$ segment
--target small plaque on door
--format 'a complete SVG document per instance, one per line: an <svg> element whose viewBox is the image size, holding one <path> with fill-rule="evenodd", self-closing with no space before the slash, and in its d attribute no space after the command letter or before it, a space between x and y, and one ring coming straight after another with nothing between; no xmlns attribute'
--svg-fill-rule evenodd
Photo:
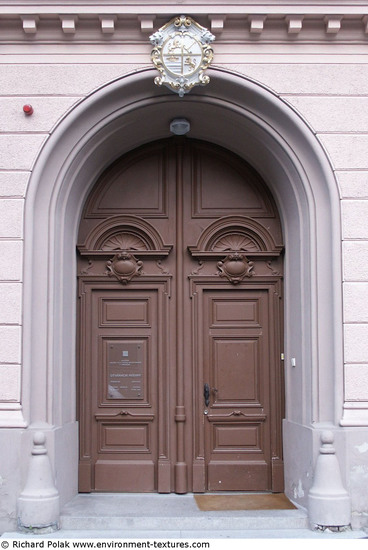
<svg viewBox="0 0 368 550"><path fill-rule="evenodd" d="M144 358L144 341L133 342L108 343L108 353L107 362L108 368L107 372L108 378L108 399L139 400L144 399L144 373L145 369Z"/></svg>

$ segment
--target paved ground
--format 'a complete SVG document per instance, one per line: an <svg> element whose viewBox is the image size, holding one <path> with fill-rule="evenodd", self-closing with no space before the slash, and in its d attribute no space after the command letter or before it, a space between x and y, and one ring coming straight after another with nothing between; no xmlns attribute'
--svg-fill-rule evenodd
<svg viewBox="0 0 368 550"><path fill-rule="evenodd" d="M245 539L315 539L333 540L364 539L368 534L361 530L351 530L335 533L328 531L313 531L308 528L308 519L306 513L302 510L227 511L205 512L199 510L192 495L167 495L149 494L145 495L125 494L93 494L79 494L63 508L61 516L61 529L53 533L37 534L4 533L1 537L10 539L19 538L88 539Z"/></svg>
<svg viewBox="0 0 368 550"><path fill-rule="evenodd" d="M368 538L368 534L363 531L348 531L339 533L323 532L315 532L308 529L283 529L279 530L275 529L271 530L265 529L247 530L197 531L185 530L181 531L171 530L152 531L148 530L135 531L123 530L61 530L50 534L36 535L29 535L11 532L5 533L0 537L6 539L38 538L57 539L164 539L191 539L200 540L223 539L290 539L347 540Z"/></svg>

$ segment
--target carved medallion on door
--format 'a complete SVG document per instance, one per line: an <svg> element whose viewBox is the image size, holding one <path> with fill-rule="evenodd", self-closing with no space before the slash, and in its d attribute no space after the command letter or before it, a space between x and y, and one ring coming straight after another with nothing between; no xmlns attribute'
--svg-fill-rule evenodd
<svg viewBox="0 0 368 550"><path fill-rule="evenodd" d="M145 146L122 157L103 173L87 200L80 226L78 250L79 300L78 319L79 353L80 491L186 492L190 491L283 490L282 449L283 381L280 357L282 349L282 232L276 206L264 182L249 164L226 150L200 141L173 138Z"/></svg>

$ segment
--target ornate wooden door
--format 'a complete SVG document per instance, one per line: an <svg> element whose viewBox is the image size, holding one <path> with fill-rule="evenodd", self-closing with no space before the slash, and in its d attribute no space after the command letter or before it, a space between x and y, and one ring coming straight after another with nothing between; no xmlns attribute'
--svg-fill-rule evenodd
<svg viewBox="0 0 368 550"><path fill-rule="evenodd" d="M281 423L283 412L283 390L281 362L282 316L282 236L277 210L264 182L247 163L225 150L203 142L172 138L143 147L121 158L102 174L87 201L80 226L78 252L79 287L79 371L80 451L80 491L186 492L249 490L283 490Z"/></svg>

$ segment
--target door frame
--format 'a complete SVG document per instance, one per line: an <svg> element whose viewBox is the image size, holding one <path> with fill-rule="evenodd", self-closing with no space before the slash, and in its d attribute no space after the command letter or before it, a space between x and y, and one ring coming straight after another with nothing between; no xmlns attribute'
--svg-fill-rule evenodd
<svg viewBox="0 0 368 550"><path fill-rule="evenodd" d="M285 265L285 375L286 419L284 423L284 448L286 460L286 493L302 506L308 507L307 495L312 479L311 470L319 445L319 435L327 423L334 426L336 437L344 438L348 427L361 426L368 410L344 401L344 374L342 330L341 222L338 184L324 148L305 120L274 92L250 78L219 68L209 70L212 86L197 90L181 100L180 115L197 120L191 131L193 136L220 144L252 162L267 182L277 202L283 225L287 254ZM133 147L168 135L168 121L177 115L177 98L164 89L153 89L154 69L135 71L107 84L91 94L71 111L53 130L34 164L27 191L24 227L24 309L22 391L20 403L9 404L3 414L3 425L13 427L29 425L31 430L43 426L49 442L50 459L58 476L58 486L62 504L71 499L77 492L77 466L78 426L75 416L76 391L72 389L75 383L76 279L75 249L79 219L84 202L98 174L119 155ZM341 454L340 461L342 471L348 476L346 458ZM242 136L241 140L233 140L234 127ZM290 369L292 357L297 359L297 369ZM148 117L150 124L145 130L142 125ZM24 437L29 440L29 430L25 430Z"/></svg>
<svg viewBox="0 0 368 550"><path fill-rule="evenodd" d="M248 469L253 462L252 470L258 472L248 490L283 490L282 461L282 438L283 384L275 380L282 375L280 356L282 331L282 309L280 305L283 271L283 247L279 216L265 184L249 165L223 148L198 140L172 138L148 144L121 157L104 172L87 199L80 225L78 250L79 292L80 303L78 323L80 332L79 371L80 471L80 491L118 490L118 482L110 484L109 470L121 478L121 490L134 490L130 482L135 475L135 464L143 473L136 490L185 493L193 489L200 492L210 488L207 482L209 464L205 459L204 448L198 456L196 443L203 440L203 415L201 411L193 418L192 411L204 402L197 392L198 387L203 387L203 358L197 354L203 347L202 323L205 292L210 289L245 292L250 288L268 291L267 331L272 331L264 341L268 356L263 368L272 370L273 378L266 396L262 393L266 414L259 437L258 464L251 455L252 450L243 443L245 453L237 463L227 458L228 466ZM96 392L96 384L91 384L99 369L109 369L103 358L96 362L97 352L90 352L103 331L112 338L113 326L103 328L101 305L92 317L94 292L106 288L129 297L139 286L147 291L156 288L161 280L167 281L164 292L169 296L170 269L177 274L172 283L176 289L173 299L160 306L160 316L156 323L162 331L176 321L176 332L169 331L166 352L162 356L163 334L158 335L159 362L164 372L159 372L158 402L150 404L159 416L159 430L155 418L146 427L151 436L144 465L140 453L133 458L131 449L122 450L119 457L117 447L108 451L102 444L101 432L105 420L112 418L102 400L87 394ZM130 188L130 203L106 202L107 188L113 197L123 194L120 187L112 191L114 183L136 162L141 171L152 167L146 161L157 157L160 177L154 181L176 212L174 217L161 213L138 209L140 193L137 187ZM222 184L228 177L228 194L233 177L239 187L239 173L242 177L243 192L227 209L219 202L216 210L199 212L198 182L208 186L208 192L212 195L215 182ZM159 446L158 480L153 481L152 469L153 449L156 445L156 429ZM126 414L136 416L139 404L125 404L123 397L120 406L113 401L107 406L129 408ZM219 158L226 171L218 181L213 175L214 158ZM115 435L124 432L125 417L115 418ZM184 212L195 228L184 237ZM163 386L171 397L170 408L162 406ZM170 460L175 469L174 483L170 483L170 474L166 472ZM183 151L188 153L186 178L183 177ZM171 253L172 246L166 243L167 238L176 243L176 253ZM168 455L168 436L172 440L172 454ZM206 181L204 173L205 158L209 168ZM101 196L105 200L104 209L99 211ZM125 182L135 181L134 171ZM128 329L121 320L122 335ZM170 355L170 368L163 361ZM185 346L185 338L190 339L191 347ZM173 419L173 426L169 436L167 430ZM236 167L235 177L228 166ZM257 368L261 380L261 362ZM200 473L199 464L207 466ZM167 259L165 265L156 259ZM192 483L192 468L196 474ZM252 194L257 187L256 200ZM252 199L247 200L247 189ZM166 437L164 449L161 444ZM194 394L194 403L189 402Z"/></svg>

